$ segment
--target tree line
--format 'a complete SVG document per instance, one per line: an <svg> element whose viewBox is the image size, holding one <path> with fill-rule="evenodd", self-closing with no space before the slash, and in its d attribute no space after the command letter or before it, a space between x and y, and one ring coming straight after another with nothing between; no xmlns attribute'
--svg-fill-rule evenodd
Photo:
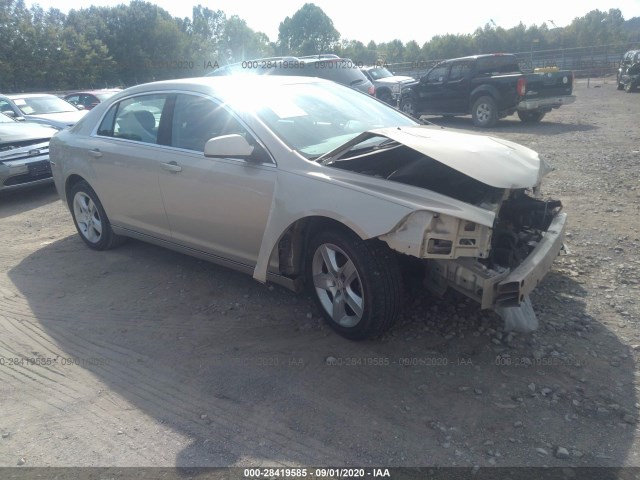
<svg viewBox="0 0 640 480"><path fill-rule="evenodd" d="M535 42L536 49L570 48L600 44L619 44L640 39L640 23L636 17L626 23L619 9L593 10L564 28L521 24L506 30L490 22L472 34L438 35L421 45L414 41L404 43L399 40L380 43L343 39L330 18L316 5L308 3L280 23L277 41L272 41L263 33L252 30L243 19L199 5L193 8L191 18L176 18L158 6L142 0L136 0L113 7L89 7L64 13L54 7L46 11L37 5L27 8L23 0L0 0L0 91L5 92L126 86L155 80L203 75L215 68L236 61L278 55L308 55L331 52L364 64L414 62L482 53L528 51Z"/></svg>

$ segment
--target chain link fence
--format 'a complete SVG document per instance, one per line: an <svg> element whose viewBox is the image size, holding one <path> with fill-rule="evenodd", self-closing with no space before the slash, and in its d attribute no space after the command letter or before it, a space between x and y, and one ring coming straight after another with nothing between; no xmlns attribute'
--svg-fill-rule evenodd
<svg viewBox="0 0 640 480"><path fill-rule="evenodd" d="M600 45L596 45L584 47L553 49L555 50L537 50L535 42L532 46L530 51L514 53L518 58L522 72L532 72L535 68L550 67L557 67L562 70L572 70L576 77L582 78L603 77L616 74L621 57L627 50L640 49L640 43L634 42L633 43ZM435 59L433 60L425 60L387 64L389 70L399 75L408 75L418 79L433 66L444 59Z"/></svg>

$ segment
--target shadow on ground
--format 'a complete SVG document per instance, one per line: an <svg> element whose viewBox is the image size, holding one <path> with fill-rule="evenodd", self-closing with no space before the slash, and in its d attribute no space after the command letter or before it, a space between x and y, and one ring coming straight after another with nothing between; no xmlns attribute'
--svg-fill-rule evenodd
<svg viewBox="0 0 640 480"><path fill-rule="evenodd" d="M496 318L479 314L470 303L447 304L422 295L409 303L399 324L385 338L357 343L344 340L322 325L308 297L256 283L253 279L164 249L133 241L112 252L93 252L74 235L41 248L12 268L7 274L48 336L71 357L106 359L103 365L85 365L86 369L143 414L192 440L175 458L175 466L226 466L236 464L359 466L491 465L512 466L622 465L633 442L633 428L622 421L623 411L635 403L633 355L591 357L590 352L626 352L626 346L584 311L586 297L580 295L580 287L559 274L551 277L534 300L545 327L537 334L498 339ZM557 446L566 447L572 457L566 461L552 455Z"/></svg>

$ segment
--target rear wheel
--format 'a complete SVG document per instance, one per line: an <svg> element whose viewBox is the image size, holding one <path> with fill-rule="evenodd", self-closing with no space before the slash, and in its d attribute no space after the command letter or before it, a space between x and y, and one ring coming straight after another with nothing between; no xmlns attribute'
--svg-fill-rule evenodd
<svg viewBox="0 0 640 480"><path fill-rule="evenodd" d="M489 96L480 96L474 103L472 107L472 117L474 125L478 127L487 128L494 127L498 120L497 106L495 100Z"/></svg>
<svg viewBox="0 0 640 480"><path fill-rule="evenodd" d="M91 248L97 250L107 250L115 247L119 245L124 241L124 237L115 234L112 229L109 221L102 205L94 191L86 181L80 181L72 187L70 199L72 215L77 231L84 242Z"/></svg>
<svg viewBox="0 0 640 480"><path fill-rule="evenodd" d="M307 281L315 301L327 322L336 332L349 339L358 340L382 334L392 326L398 316L402 292L402 281L399 267L393 253L381 243L377 241L363 241L352 232L339 230L321 231L311 239L307 249L306 268Z"/></svg>
<svg viewBox="0 0 640 480"><path fill-rule="evenodd" d="M517 114L521 121L525 123L537 123L541 121L545 115L545 112L541 111L518 111Z"/></svg>

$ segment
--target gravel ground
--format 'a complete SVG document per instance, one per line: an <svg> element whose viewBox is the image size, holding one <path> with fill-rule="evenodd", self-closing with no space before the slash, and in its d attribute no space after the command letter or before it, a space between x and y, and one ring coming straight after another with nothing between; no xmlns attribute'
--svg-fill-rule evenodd
<svg viewBox="0 0 640 480"><path fill-rule="evenodd" d="M503 332L499 318L455 297L439 299L421 293L408 303L398 324L381 339L355 343L342 339L324 325L310 298L164 249L133 241L112 252L92 252L76 236L69 214L50 187L0 194L0 458L0 466L477 466L640 466L637 424L639 409L636 357L640 354L640 253L640 94L618 92L613 82L577 83L577 103L548 114L539 126L527 126L510 116L490 132L533 148L557 168L543 186L548 197L561 199L570 217L567 252L531 297L542 327L528 335ZM432 119L438 125L474 131L470 118Z"/></svg>

